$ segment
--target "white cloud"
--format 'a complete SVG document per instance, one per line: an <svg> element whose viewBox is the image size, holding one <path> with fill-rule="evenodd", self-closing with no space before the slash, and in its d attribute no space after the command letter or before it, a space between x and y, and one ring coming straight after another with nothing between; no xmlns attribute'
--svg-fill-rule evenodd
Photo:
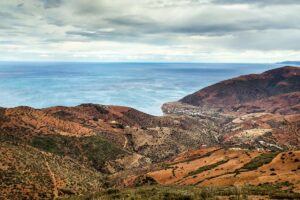
<svg viewBox="0 0 300 200"><path fill-rule="evenodd" d="M84 1L74 0L12 0L0 2L0 46L0 60L49 60L126 61L130 60L155 61L161 60L170 61L187 61L268 62L291 59L300 60L300 33L299 16L300 5L295 1L289 1L285 4L280 1L267 1L263 4L258 1L250 1L234 0L230 1L214 0L147 0L143 1L137 0L88 0Z"/></svg>

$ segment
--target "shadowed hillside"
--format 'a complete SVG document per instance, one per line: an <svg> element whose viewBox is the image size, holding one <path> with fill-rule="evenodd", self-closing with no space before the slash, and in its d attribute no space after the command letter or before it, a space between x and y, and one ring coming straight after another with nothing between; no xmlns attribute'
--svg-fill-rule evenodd
<svg viewBox="0 0 300 200"><path fill-rule="evenodd" d="M183 98L180 102L200 107L218 109L231 112L260 112L289 113L299 113L300 103L300 97L299 93L300 89L300 68L296 67L283 67L267 71L261 74L251 74L223 81L213 85L209 86ZM289 94L293 95L293 98L286 97ZM288 106L288 109L283 107L280 106Z"/></svg>

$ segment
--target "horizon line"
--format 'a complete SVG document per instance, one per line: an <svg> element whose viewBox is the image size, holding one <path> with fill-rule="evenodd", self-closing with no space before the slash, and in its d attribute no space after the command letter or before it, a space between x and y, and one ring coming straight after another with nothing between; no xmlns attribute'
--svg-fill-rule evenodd
<svg viewBox="0 0 300 200"><path fill-rule="evenodd" d="M289 62L291 63L296 62L300 62L300 61L286 61L266 62L250 62L242 61L244 62L232 61L223 61L225 62L219 61L102 61L94 60L90 61L84 60L23 60L25 61L19 60L0 60L0 62L9 62L22 63L20 62L29 63L129 63L133 64L144 63L151 63L174 64L213 64L217 63L224 64L284 64L284 62Z"/></svg>

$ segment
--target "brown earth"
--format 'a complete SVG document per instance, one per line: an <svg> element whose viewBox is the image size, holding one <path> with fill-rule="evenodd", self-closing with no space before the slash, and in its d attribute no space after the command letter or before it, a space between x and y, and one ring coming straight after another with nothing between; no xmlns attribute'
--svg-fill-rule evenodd
<svg viewBox="0 0 300 200"><path fill-rule="evenodd" d="M257 112L268 112L286 114L299 113L300 95L299 96L300 86L300 67L291 67L287 66L267 71L263 73L246 75L231 79L219 82L219 83L209 86L198 91L181 99L180 102L196 106L207 109L217 109L222 111L250 113ZM288 106L289 108L281 107L283 106Z"/></svg>
<svg viewBox="0 0 300 200"><path fill-rule="evenodd" d="M102 174L98 172L94 169L68 157L62 157L41 151L26 145L17 145L5 142L2 142L0 146L0 153L1 157L0 168L0 199L53 199L58 196L61 196L79 194L93 190L100 190L105 182Z"/></svg>
<svg viewBox="0 0 300 200"><path fill-rule="evenodd" d="M166 168L150 172L146 175L153 178L159 183L165 185L195 185L199 187L209 187L240 186L249 185L256 186L266 184L281 184L295 192L300 192L300 151L296 151L272 153L273 152L266 151L235 149L223 149L207 148L196 151L188 152L181 155L177 158L167 163L168 165ZM269 155L272 155L269 160L262 160ZM246 165L252 162L252 166ZM200 168L201 170L197 172Z"/></svg>
<svg viewBox="0 0 300 200"><path fill-rule="evenodd" d="M227 144L230 146L234 145L238 145L242 147L253 148L280 149L280 150L287 149L299 149L300 119L300 114L286 115L275 114L267 113L253 113L251 114L241 115L228 123L226 128L227 132L223 136L222 140L223 144Z"/></svg>

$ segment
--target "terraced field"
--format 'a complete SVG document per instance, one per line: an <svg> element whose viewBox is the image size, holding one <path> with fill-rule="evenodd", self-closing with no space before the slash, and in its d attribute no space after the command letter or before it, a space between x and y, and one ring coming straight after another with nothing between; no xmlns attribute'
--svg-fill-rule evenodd
<svg viewBox="0 0 300 200"><path fill-rule="evenodd" d="M300 151L280 152L274 152L262 150L261 151L255 150L229 149L206 148L200 150L184 153L172 161L167 163L166 168L148 173L147 175L155 179L159 184L168 185L192 185L200 187L216 187L243 186L247 185L252 186L257 186L267 184L287 184L286 190L291 192L300 193Z"/></svg>

